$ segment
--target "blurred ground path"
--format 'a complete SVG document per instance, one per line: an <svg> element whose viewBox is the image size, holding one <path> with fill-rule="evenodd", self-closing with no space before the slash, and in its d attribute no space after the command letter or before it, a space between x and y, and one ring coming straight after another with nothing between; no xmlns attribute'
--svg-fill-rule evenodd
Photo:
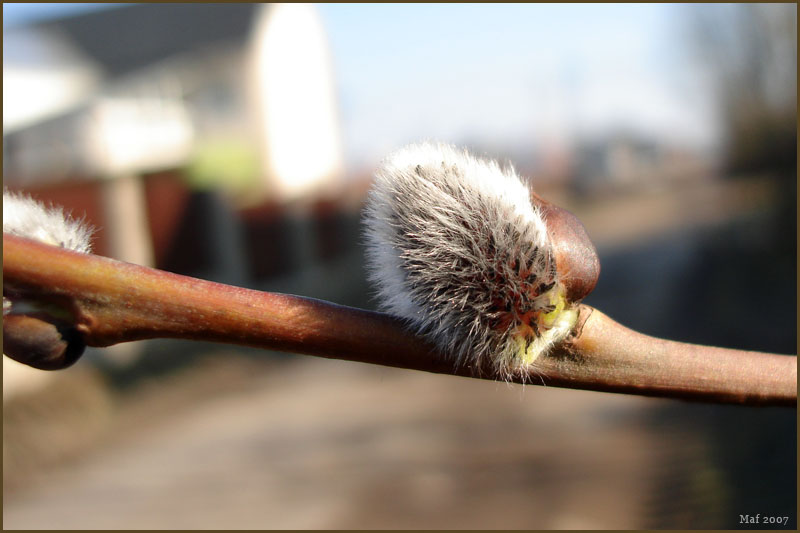
<svg viewBox="0 0 800 533"><path fill-rule="evenodd" d="M658 400L529 386L524 388L474 380L310 358L270 366L240 358L225 363L222 353L175 380L148 387L122 405L111 436L97 452L52 471L37 486L4 495L4 528L361 528L365 527L436 528L630 528L639 526L647 475L662 448L635 420ZM586 438L595 443L586 451Z"/></svg>

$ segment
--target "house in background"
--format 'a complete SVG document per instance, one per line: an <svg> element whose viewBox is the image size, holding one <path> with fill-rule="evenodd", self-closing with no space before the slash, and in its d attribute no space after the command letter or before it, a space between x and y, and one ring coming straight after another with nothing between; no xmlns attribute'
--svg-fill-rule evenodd
<svg viewBox="0 0 800 533"><path fill-rule="evenodd" d="M87 13L4 32L4 111L18 109L17 114L4 112L4 184L82 212L101 229L96 244L99 253L142 264L162 266L174 237L193 190L221 190L234 207L257 212L263 204L280 210L286 203L303 204L318 195L337 191L343 172L337 109L331 63L323 29L314 7L305 4L137 4Z"/></svg>
<svg viewBox="0 0 800 533"><path fill-rule="evenodd" d="M189 165L206 186L215 165L228 169L213 184L248 191L247 197L267 195L292 198L341 174L341 156L332 71L323 29L314 8L306 5L212 4L136 4L56 20L11 31L4 36L5 113L14 122L4 121L4 171L7 182L28 185L77 175L91 177L146 172ZM8 113L12 109L29 110L24 118ZM314 154L315 168L308 168L308 151Z"/></svg>

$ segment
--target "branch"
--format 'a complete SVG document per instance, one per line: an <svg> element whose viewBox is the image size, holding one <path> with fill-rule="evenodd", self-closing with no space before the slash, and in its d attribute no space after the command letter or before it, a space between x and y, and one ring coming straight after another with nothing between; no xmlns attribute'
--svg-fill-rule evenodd
<svg viewBox="0 0 800 533"><path fill-rule="evenodd" d="M47 369L64 368L78 358L84 345L103 346L149 338L181 338L234 344L439 373L498 380L505 379L490 368L454 367L452 362L423 340L405 330L403 322L391 316L302 297L255 291L187 277L94 255L82 254L4 233L3 256L4 293L66 310L66 319L42 311L4 316L4 353L24 363ZM590 307L581 304L579 321L572 336L537 362L533 372L513 375L512 381L589 390L751 405L797 405L797 357L707 347L662 340L635 333Z"/></svg>

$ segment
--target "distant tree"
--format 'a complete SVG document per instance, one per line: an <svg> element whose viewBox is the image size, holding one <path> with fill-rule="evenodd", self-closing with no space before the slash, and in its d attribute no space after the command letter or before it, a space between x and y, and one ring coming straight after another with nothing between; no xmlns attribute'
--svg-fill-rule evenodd
<svg viewBox="0 0 800 533"><path fill-rule="evenodd" d="M796 153L797 9L795 4L706 4L687 7L690 31L690 49L710 77L717 99L722 125L723 143L726 171L732 173L770 171L785 175L793 172L796 167Z"/></svg>

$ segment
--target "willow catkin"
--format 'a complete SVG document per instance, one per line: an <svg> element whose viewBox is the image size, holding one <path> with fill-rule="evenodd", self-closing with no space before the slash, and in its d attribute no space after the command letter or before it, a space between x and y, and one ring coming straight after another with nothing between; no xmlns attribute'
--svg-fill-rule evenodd
<svg viewBox="0 0 800 533"><path fill-rule="evenodd" d="M480 367L488 363L504 376L528 369L540 355L568 334L577 316L566 304L545 222L539 209L531 203L529 190L511 167L503 169L494 161L477 158L452 146L426 143L406 147L388 157L377 172L364 215L369 277L377 289L380 309L407 319L413 329L427 338L459 364Z"/></svg>
<svg viewBox="0 0 800 533"><path fill-rule="evenodd" d="M62 208L54 206L48 207L26 195L21 193L14 193L4 188L3 195L3 232L36 240L51 245L58 246L83 253L91 253L91 237L94 230L84 221L68 216ZM12 301L4 296L3 301L3 314L10 312L12 308Z"/></svg>

